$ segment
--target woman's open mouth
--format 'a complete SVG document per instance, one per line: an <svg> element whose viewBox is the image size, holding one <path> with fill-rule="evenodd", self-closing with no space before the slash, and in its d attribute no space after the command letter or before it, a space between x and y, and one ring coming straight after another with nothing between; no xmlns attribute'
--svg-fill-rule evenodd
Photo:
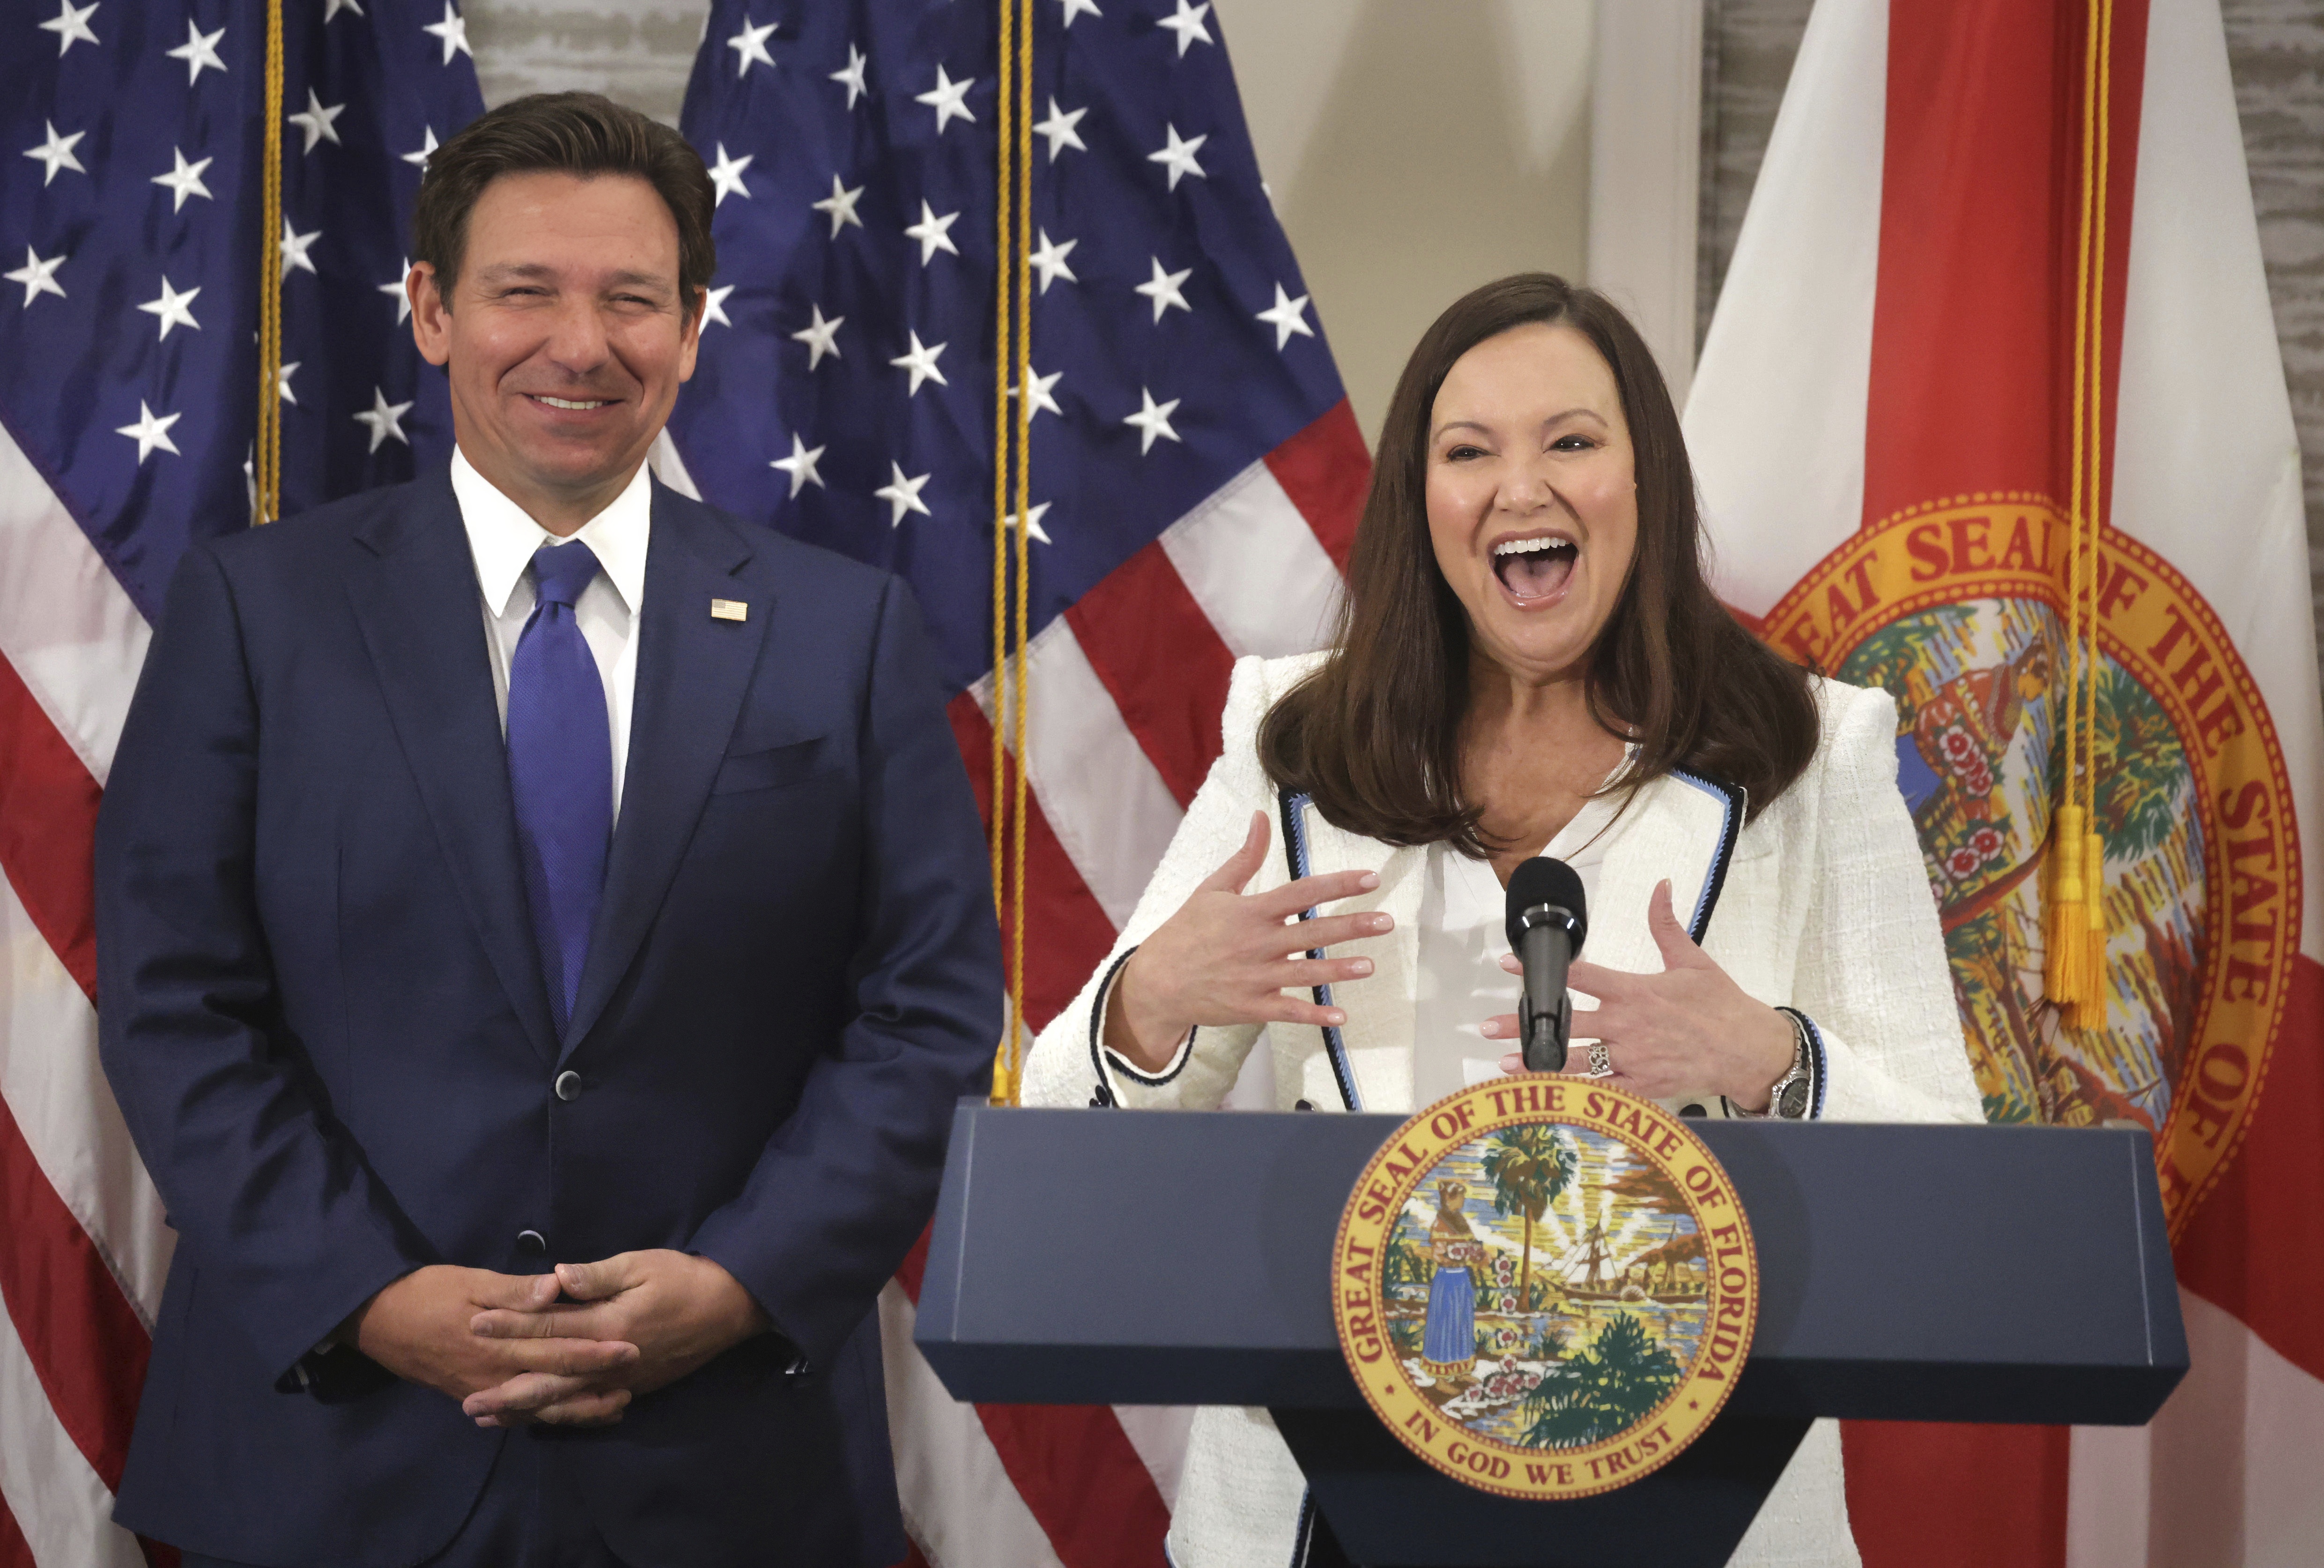
<svg viewBox="0 0 2324 1568"><path fill-rule="evenodd" d="M1569 539L1545 536L1505 540L1494 547L1492 557L1494 573L1514 599L1523 604L1555 596L1567 584L1578 558L1578 547Z"/></svg>

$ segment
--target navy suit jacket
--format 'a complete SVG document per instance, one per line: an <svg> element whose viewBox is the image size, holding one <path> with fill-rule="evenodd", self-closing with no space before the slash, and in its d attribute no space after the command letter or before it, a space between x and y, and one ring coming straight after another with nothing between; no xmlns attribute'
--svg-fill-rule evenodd
<svg viewBox="0 0 2324 1568"><path fill-rule="evenodd" d="M892 1562L902 1551L885 1430L874 1299L931 1213L952 1105L984 1085L1002 990L984 844L916 607L898 579L654 488L630 757L602 904L569 1028L557 1034L528 914L477 585L447 474L193 549L177 576L118 749L97 834L103 1064L179 1236L115 1517L144 1534L242 1563L409 1565L443 1547L477 1497L503 1443L549 1442L615 1554L636 1565ZM592 1432L480 1432L446 1395L394 1379L351 1348L309 1354L362 1302L410 1269L438 1261L522 1274L650 1247L684 1249L716 1259L749 1288L776 1325ZM743 622L712 618L712 598L747 604Z"/></svg>

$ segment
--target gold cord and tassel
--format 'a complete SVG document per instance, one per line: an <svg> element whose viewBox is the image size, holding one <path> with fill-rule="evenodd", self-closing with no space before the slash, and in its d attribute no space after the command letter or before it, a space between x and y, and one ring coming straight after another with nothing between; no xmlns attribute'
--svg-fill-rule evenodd
<svg viewBox="0 0 2324 1568"><path fill-rule="evenodd" d="M2047 922L2044 979L2045 995L2061 1005L2079 1006L2087 975L2089 927L2086 908L2087 892L2083 878L2085 857L2080 847L2085 837L2082 807L2068 805L2056 810L2050 855L2053 868Z"/></svg>
<svg viewBox="0 0 2324 1568"><path fill-rule="evenodd" d="M282 345L281 261L284 51L281 0L269 0L263 88L265 121L262 177L262 235L258 355L259 381L256 420L252 457L253 526L266 524L279 516L281 493L281 370Z"/></svg>
<svg viewBox="0 0 2324 1568"><path fill-rule="evenodd" d="M2084 995L2074 1006L2070 1020L2078 1029L2101 1029L2106 1022L2108 992L2107 950L2110 933L2104 893L2104 843L2101 835L2093 830L2083 836L2084 876L2087 904Z"/></svg>
<svg viewBox="0 0 2324 1568"><path fill-rule="evenodd" d="M1008 1018L993 1065L991 1100L998 1104L1018 1103L1023 1076L1028 778L1025 763L1030 698L1027 657L1029 625L1029 349L1032 143L1032 0L1000 0L996 205L994 506L992 619L993 684L989 848L994 892L1007 942ZM1012 776L1006 759L1017 759Z"/></svg>
<svg viewBox="0 0 2324 1568"><path fill-rule="evenodd" d="M2105 852L2096 807L2098 671L2102 654L2098 629L2099 552L2105 513L2103 419L2105 270L2108 163L2112 0L2091 0L2085 59L2070 491L2070 572L2065 612L2067 714L2061 739L2065 747L2061 794L2048 853L2052 869L2045 927L2044 990L2077 1030L2103 1028L2107 1006L2107 948L2109 934L2105 896Z"/></svg>

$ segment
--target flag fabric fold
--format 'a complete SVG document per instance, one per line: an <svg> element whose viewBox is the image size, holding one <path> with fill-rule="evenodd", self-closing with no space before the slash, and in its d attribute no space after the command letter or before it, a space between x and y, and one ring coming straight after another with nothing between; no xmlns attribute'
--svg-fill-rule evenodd
<svg viewBox="0 0 2324 1568"><path fill-rule="evenodd" d="M1187 0L922 7L877 0L791 9L716 0L689 87L682 125L717 180L720 263L696 373L674 413L662 474L715 504L901 574L929 618L950 689L955 735L989 821L1010 802L992 798L992 747L1013 751L1019 708L994 699L995 401L1027 400L1024 728L1025 873L1008 883L1026 918L1023 1021L1037 1029L1067 1002L1109 948L1220 745L1219 722L1233 659L1309 650L1326 637L1370 465L1313 305L1259 177L1217 15ZM908 1266L882 1299L892 1422L908 1524L938 1568L1159 1563L1185 1427L1179 1412L954 1406L908 1342L918 1272ZM1029 209L1020 244L998 233L1002 10L1029 53ZM1029 364L997 337L992 294L1022 267L1029 309Z"/></svg>
<svg viewBox="0 0 2324 1568"><path fill-rule="evenodd" d="M2073 1125L2129 1121L2153 1130L2195 1360L2188 1381L2146 1431L1855 1426L1848 1433L1851 1517L1868 1563L2292 1563L2324 1537L2324 1499L2287 1456L2324 1446L2324 1349L2313 1308L2324 1250L2324 1038L2316 890L2304 877L2324 761L2300 472L2216 0L1821 0L1810 23L1694 383L1685 422L1719 550L1721 593L1780 649L1897 696L1899 779L1921 834L1989 1119ZM2064 995L2051 954L2059 905L2078 891L2093 899L2091 996ZM2083 829L2055 831L2070 803L2103 847L2092 877ZM2030 1195L2020 1223L2071 1224Z"/></svg>

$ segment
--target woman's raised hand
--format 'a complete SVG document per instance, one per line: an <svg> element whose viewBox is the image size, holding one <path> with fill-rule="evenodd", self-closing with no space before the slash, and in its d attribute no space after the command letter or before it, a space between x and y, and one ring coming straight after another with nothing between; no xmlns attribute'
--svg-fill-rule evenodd
<svg viewBox="0 0 2324 1568"><path fill-rule="evenodd" d="M1718 1093L1755 1111L1766 1105L1772 1084L1790 1062L1794 1046L1791 1023L1780 1013L1750 997L1691 937L1674 913L1668 880L1659 882L1649 899L1647 923L1665 966L1659 974L1635 974L1577 960L1569 970L1570 989L1598 999L1598 1010L1574 1013L1574 1033L1606 1045L1613 1084L1650 1098L1667 1098L1685 1093ZM1515 1014L1487 1019L1481 1031L1489 1038L1515 1039L1519 1030ZM1588 1075L1587 1060L1578 1050L1569 1056L1563 1071L1570 1075ZM1520 1054L1503 1057L1503 1071L1513 1075L1523 1070ZM1512 955L1501 961L1514 973L1522 970Z"/></svg>
<svg viewBox="0 0 2324 1568"><path fill-rule="evenodd" d="M1346 1015L1290 992L1361 979L1373 972L1373 962L1366 957L1305 958L1305 952L1387 933L1394 918L1379 911L1323 917L1288 926L1301 911L1355 896L1379 885L1375 871L1352 871L1310 876L1265 893L1246 896L1241 890L1262 866L1271 840L1268 816L1256 811L1246 841L1130 957L1113 986L1103 1032L1106 1047L1145 1071L1165 1067L1191 1028L1256 1023L1338 1025Z"/></svg>

